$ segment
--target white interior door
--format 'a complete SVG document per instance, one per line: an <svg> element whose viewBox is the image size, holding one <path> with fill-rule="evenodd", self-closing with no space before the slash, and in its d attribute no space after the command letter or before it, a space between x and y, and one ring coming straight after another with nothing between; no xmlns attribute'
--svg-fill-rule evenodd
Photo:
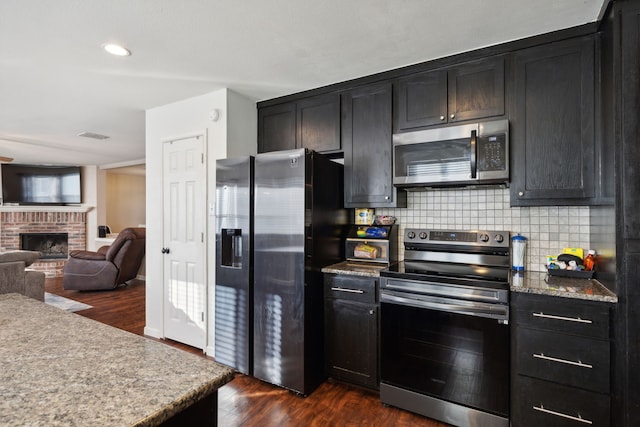
<svg viewBox="0 0 640 427"><path fill-rule="evenodd" d="M170 339L203 349L206 343L206 326L205 247L204 238L205 234L206 180L204 158L204 136L197 136L163 143L163 200L164 304L164 336Z"/></svg>

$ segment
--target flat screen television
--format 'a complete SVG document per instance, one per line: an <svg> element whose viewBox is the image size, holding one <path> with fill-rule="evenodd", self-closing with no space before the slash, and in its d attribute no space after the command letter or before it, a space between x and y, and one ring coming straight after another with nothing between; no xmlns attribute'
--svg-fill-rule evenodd
<svg viewBox="0 0 640 427"><path fill-rule="evenodd" d="M55 166L12 164L1 164L1 170L3 203L8 203L24 205L54 205L77 204L81 203L81 175L79 166Z"/></svg>

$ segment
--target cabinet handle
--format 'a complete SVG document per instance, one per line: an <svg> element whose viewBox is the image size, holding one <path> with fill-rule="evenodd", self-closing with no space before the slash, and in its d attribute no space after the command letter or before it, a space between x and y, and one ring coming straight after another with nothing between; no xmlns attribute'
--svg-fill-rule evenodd
<svg viewBox="0 0 640 427"><path fill-rule="evenodd" d="M559 316L553 315L544 314L543 312L538 312L540 313L532 312L533 316L536 317L558 320L574 322L580 323L591 324L594 322L591 320L579 318Z"/></svg>
<svg viewBox="0 0 640 427"><path fill-rule="evenodd" d="M453 114L450 114L450 119L454 119L455 118L455 114L451 113Z"/></svg>
<svg viewBox="0 0 640 427"><path fill-rule="evenodd" d="M441 121L443 121L447 118L446 117L445 115L441 115L440 118Z"/></svg>
<svg viewBox="0 0 640 427"><path fill-rule="evenodd" d="M584 368L592 369L594 365L587 364L580 361L577 362L569 360L546 356L543 354L538 354L534 353L533 356L535 358L561 363L567 364Z"/></svg>
<svg viewBox="0 0 640 427"><path fill-rule="evenodd" d="M336 287L331 287L332 292L333 291L350 293L363 294L364 292L364 290L357 289L352 289Z"/></svg>
<svg viewBox="0 0 640 427"><path fill-rule="evenodd" d="M390 200L390 196L385 196L385 200Z"/></svg>
<svg viewBox="0 0 640 427"><path fill-rule="evenodd" d="M569 419L571 420L580 422L591 425L594 423L590 420L582 418L578 413L577 417L558 412L550 410L545 408L541 404L539 407L534 405L532 408L535 410L560 417Z"/></svg>
<svg viewBox="0 0 640 427"><path fill-rule="evenodd" d="M520 197L524 196L524 192L520 191L519 193L518 191L518 196Z"/></svg>
<svg viewBox="0 0 640 427"><path fill-rule="evenodd" d="M375 314L375 311L373 310L369 310L369 314L371 315Z"/></svg>

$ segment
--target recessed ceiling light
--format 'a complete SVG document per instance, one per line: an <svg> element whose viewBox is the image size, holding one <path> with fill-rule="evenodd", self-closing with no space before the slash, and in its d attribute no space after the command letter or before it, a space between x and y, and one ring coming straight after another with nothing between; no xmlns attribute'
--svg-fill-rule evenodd
<svg viewBox="0 0 640 427"><path fill-rule="evenodd" d="M110 53L117 56L129 56L132 54L129 50L122 46L115 44L107 43L102 45L103 49L109 53Z"/></svg>

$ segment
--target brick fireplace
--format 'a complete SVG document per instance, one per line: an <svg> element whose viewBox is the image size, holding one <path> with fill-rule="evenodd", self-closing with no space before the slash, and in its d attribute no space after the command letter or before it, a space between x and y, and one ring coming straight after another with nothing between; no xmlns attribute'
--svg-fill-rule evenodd
<svg viewBox="0 0 640 427"><path fill-rule="evenodd" d="M51 234L66 233L68 237L67 250L86 250L86 212L70 211L61 210L57 207L49 211L24 208L14 207L8 211L0 211L0 248L5 251L21 249L21 235L26 233ZM55 259L40 259L30 267L45 272L48 277L62 276L62 272L67 256Z"/></svg>

